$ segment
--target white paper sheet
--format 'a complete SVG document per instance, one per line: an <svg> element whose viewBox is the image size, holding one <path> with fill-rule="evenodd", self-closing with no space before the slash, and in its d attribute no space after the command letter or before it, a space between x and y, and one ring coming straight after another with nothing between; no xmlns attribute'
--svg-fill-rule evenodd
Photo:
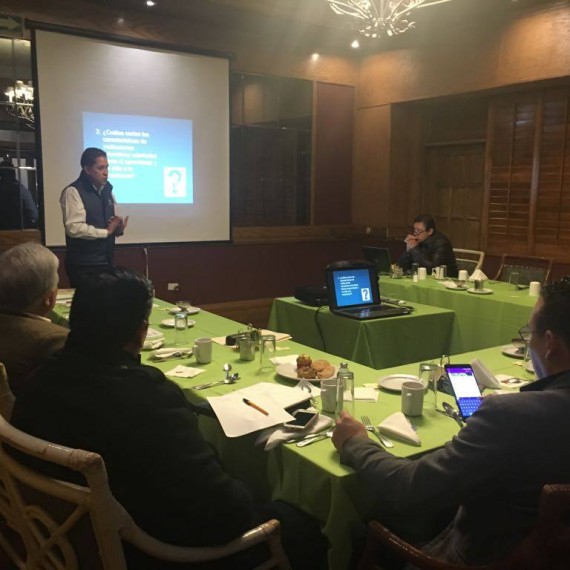
<svg viewBox="0 0 570 570"><path fill-rule="evenodd" d="M307 392L294 388L263 382L219 397L209 397L208 401L212 407L227 437L237 437L285 422L294 418L283 408L308 400ZM268 416L243 402L244 397L268 412Z"/></svg>

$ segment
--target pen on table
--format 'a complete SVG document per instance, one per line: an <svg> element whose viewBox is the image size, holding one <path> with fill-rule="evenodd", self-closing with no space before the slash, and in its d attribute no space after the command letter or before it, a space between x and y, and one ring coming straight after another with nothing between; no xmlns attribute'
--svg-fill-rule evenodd
<svg viewBox="0 0 570 570"><path fill-rule="evenodd" d="M242 401L247 405L253 408L267 416L269 415L269 412L268 412L259 406L252 402L246 398L243 398Z"/></svg>

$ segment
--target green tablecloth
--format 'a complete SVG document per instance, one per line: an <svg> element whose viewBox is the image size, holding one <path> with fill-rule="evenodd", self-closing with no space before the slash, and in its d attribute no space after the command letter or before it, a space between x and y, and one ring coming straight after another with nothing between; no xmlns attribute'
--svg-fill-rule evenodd
<svg viewBox="0 0 570 570"><path fill-rule="evenodd" d="M268 325L270 329L290 334L295 341L308 346L324 350L330 354L378 369L416 361L437 358L449 352L455 325L455 317L453 312L442 308L414 303L415 311L409 315L361 321L332 314L327 307L318 309L306 305L291 297L274 299Z"/></svg>
<svg viewBox="0 0 570 570"><path fill-rule="evenodd" d="M303 448L292 445L282 445L268 452L254 445L258 433L232 439L226 438L216 420L202 416L200 425L205 437L216 447L226 470L246 483L253 491L257 499L281 499L299 507L320 521L331 546L329 555L330 569L346 570L351 554L351 529L359 525L372 501L357 474L340 464L338 455L328 439ZM199 365L206 371L193 379L175 379L190 400L198 403L211 396L221 395L261 381L271 381L291 386L295 383L278 377L272 367L259 369L259 362L242 362L231 348L214 344L213 361L207 365ZM457 433L458 427L454 421L437 412L427 403L423 415L413 420L423 445L418 447L394 441L393 454L402 457L410 457L440 447ZM188 345L191 346L195 338L206 336L224 336L235 331L243 325L204 311L191 317L197 322L188 332ZM381 391L377 402L358 401L347 405L356 417L366 413L376 424L400 409L400 395ZM498 347L456 357L455 362L467 361L479 356L493 371L514 375L520 374L521 368L516 366L514 361L502 355ZM354 372L357 385L374 382L385 375L397 372L417 374L418 363L377 371L351 361L350 367ZM227 361L241 374L238 384L218 386L205 391L194 391L191 386L223 378L222 365ZM314 358L322 357L336 360L328 354L291 341L279 342L279 356L307 352ZM150 319L151 326L164 332L168 346L172 346L173 330L161 328L160 321L170 316L165 312L168 305L158 301ZM149 360L150 352L142 352L142 360L167 372L177 365L198 366L192 358L155 363ZM452 398L441 394L440 399L452 402ZM58 312L60 316L66 311L59 307Z"/></svg>
<svg viewBox="0 0 570 570"><path fill-rule="evenodd" d="M422 303L453 310L456 316L456 323L450 349L452 354L509 343L517 334L518 329L528 322L532 309L536 302L536 297L529 296L528 290L516 291L509 284L500 282L485 283L485 287L494 291L489 295L476 295L463 291L446 289L442 283L431 278L414 284L410 278L396 279L382 276L380 280L381 295L409 301L411 303Z"/></svg>

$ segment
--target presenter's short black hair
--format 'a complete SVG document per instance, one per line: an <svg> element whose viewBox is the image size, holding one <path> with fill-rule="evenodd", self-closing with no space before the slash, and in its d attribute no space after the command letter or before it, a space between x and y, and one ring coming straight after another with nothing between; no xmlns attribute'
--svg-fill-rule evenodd
<svg viewBox="0 0 570 570"><path fill-rule="evenodd" d="M436 224L434 219L432 215L428 214L424 214L417 216L413 221L413 223L420 223L424 224L426 230L428 230L432 229L436 232Z"/></svg>
<svg viewBox="0 0 570 570"><path fill-rule="evenodd" d="M153 287L150 281L134 270L118 267L109 267L86 274L77 287L72 304L69 320L70 334L75 345L93 351L104 353L112 353L122 350L125 345L136 338L137 331L143 322L148 320L152 307Z"/></svg>
<svg viewBox="0 0 570 570"><path fill-rule="evenodd" d="M96 161L99 157L107 157L107 153L101 149L94 147L89 147L84 150L81 156L80 163L81 167L91 167Z"/></svg>

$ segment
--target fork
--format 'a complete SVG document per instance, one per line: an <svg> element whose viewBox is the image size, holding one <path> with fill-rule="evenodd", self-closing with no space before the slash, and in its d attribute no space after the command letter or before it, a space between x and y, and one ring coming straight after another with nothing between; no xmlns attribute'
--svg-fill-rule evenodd
<svg viewBox="0 0 570 570"><path fill-rule="evenodd" d="M371 422L367 415L361 416L361 420L365 428L369 431L375 434L385 448L393 448L393 443L389 439L382 435L379 431Z"/></svg>

